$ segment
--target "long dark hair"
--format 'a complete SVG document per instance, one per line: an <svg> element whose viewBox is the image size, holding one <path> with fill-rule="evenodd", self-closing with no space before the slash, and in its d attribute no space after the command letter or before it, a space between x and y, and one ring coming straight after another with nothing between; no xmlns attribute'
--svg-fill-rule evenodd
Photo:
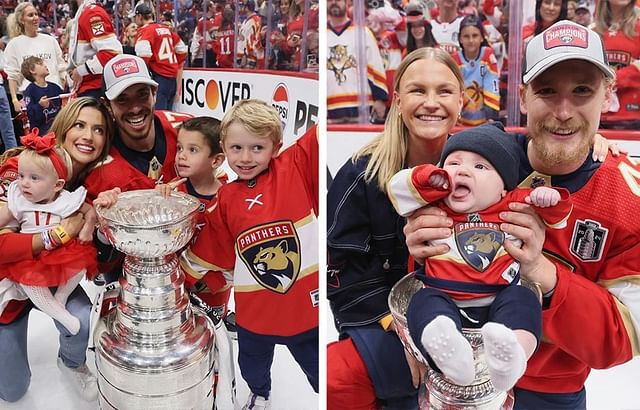
<svg viewBox="0 0 640 410"><path fill-rule="evenodd" d="M535 11L535 28L534 35L540 34L547 27L543 27L543 23L542 18L540 12L541 5L544 0L536 0ZM555 21L551 23L551 25L561 20L566 20L567 16L568 0L561 0L561 7L559 17Z"/></svg>
<svg viewBox="0 0 640 410"><path fill-rule="evenodd" d="M421 19L411 22L407 22L407 47L406 49L408 54L417 49L418 47L415 39L411 33L411 27L415 24L423 24L425 28L424 44L420 47L435 47L439 46L432 32L432 27L428 20Z"/></svg>
<svg viewBox="0 0 640 410"><path fill-rule="evenodd" d="M489 46L487 39L487 35L483 25L482 20L479 16L473 15L469 15L464 17L461 22L459 28L459 42L461 49L464 54L464 49L460 40L461 35L464 27L470 26L474 27L478 29L481 35L482 41L480 46L485 47Z"/></svg>

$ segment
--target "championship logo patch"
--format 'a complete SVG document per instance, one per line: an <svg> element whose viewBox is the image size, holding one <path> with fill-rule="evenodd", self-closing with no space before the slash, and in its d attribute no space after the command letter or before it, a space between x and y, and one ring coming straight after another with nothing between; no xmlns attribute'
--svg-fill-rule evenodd
<svg viewBox="0 0 640 410"><path fill-rule="evenodd" d="M608 232L608 229L601 226L598 222L590 220L577 220L573 231L570 252L584 262L590 262L599 261L601 258Z"/></svg>
<svg viewBox="0 0 640 410"><path fill-rule="evenodd" d="M553 29L546 31L543 39L544 43L544 47L546 50L561 46L567 46L583 48L588 48L588 33L586 29L582 27L578 27L571 25L559 25Z"/></svg>
<svg viewBox="0 0 640 410"><path fill-rule="evenodd" d="M113 72L116 78L140 72L140 69L137 62L132 58L122 58L119 62L112 65Z"/></svg>
<svg viewBox="0 0 640 410"><path fill-rule="evenodd" d="M476 270L483 273L493 261L504 241L504 233L499 230L499 225L494 223L478 222L457 223L454 229L455 233L455 241L459 252L465 261Z"/></svg>
<svg viewBox="0 0 640 410"><path fill-rule="evenodd" d="M300 270L300 243L292 221L279 221L252 228L240 234L236 242L237 251L246 266L256 281L264 287L275 292L284 294L289 290L298 277Z"/></svg>
<svg viewBox="0 0 640 410"><path fill-rule="evenodd" d="M18 179L18 173L12 170L9 170L3 174L0 178L0 200L6 202L7 202L7 195L9 186L13 181Z"/></svg>

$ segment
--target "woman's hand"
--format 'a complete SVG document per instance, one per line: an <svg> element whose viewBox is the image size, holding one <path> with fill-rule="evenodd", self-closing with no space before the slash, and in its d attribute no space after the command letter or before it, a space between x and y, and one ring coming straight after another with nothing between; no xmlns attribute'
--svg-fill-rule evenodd
<svg viewBox="0 0 640 410"><path fill-rule="evenodd" d="M84 216L81 212L77 212L72 215L60 221L60 224L66 233L72 238L76 238L83 227L85 222L84 220Z"/></svg>
<svg viewBox="0 0 640 410"><path fill-rule="evenodd" d="M545 237L545 226L542 220L536 213L531 205L513 202L509 204L510 211L501 213L500 217L504 222L500 227L504 232L514 236L522 241L522 247L518 247L512 241L504 240L504 249L516 260L520 262L520 272L522 277L530 282L540 284L543 294L554 288L557 281L556 268L542 253Z"/></svg>
<svg viewBox="0 0 640 410"><path fill-rule="evenodd" d="M117 187L110 190L101 192L96 198L93 202L94 207L99 207L109 208L115 204L118 200L118 196L121 192L120 188Z"/></svg>
<svg viewBox="0 0 640 410"><path fill-rule="evenodd" d="M429 242L438 239L444 239L452 235L452 231L453 221L447 217L444 211L435 207L425 207L416 211L407 218L407 222L403 230L406 238L406 244L411 255L418 263L423 264L426 258L446 253L450 248L446 245L430 245Z"/></svg>
<svg viewBox="0 0 640 410"><path fill-rule="evenodd" d="M600 134L596 133L593 140L593 150L592 157L593 161L597 161L602 162L604 161L609 150L614 158L622 153L626 155L627 151L622 149L615 143L611 142Z"/></svg>

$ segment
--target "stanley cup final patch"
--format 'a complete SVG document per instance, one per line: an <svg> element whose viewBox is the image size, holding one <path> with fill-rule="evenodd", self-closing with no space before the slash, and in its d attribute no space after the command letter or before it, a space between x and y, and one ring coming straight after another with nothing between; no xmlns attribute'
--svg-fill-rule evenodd
<svg viewBox="0 0 640 410"><path fill-rule="evenodd" d="M256 281L264 287L275 292L284 294L291 288L296 280L300 271L300 243L294 226L291 221L279 221L251 228L239 235L236 244L238 254Z"/></svg>
<svg viewBox="0 0 640 410"><path fill-rule="evenodd" d="M590 220L577 220L573 231L570 252L584 262L592 262L599 261L602 255L608 233L608 229L601 226L598 222Z"/></svg>

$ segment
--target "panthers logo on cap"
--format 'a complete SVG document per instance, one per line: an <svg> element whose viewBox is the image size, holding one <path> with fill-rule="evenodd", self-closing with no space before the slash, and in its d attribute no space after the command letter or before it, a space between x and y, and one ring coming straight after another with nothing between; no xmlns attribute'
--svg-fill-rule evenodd
<svg viewBox="0 0 640 410"><path fill-rule="evenodd" d="M253 277L260 285L272 291L283 294L287 292L294 284L300 272L300 243L294 226L291 221L280 221L251 228L239 235L236 244L238 253Z"/></svg>

